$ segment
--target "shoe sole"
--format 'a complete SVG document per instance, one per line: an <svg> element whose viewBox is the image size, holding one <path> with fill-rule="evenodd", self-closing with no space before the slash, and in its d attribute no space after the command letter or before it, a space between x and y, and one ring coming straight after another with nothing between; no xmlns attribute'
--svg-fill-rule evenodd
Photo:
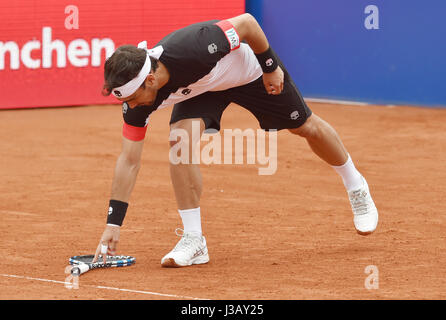
<svg viewBox="0 0 446 320"><path fill-rule="evenodd" d="M361 231L357 229L355 229L358 234L364 236L370 235L371 234L376 230L377 226L377 224L374 229L370 231Z"/></svg>
<svg viewBox="0 0 446 320"><path fill-rule="evenodd" d="M198 264L205 264L209 262L209 258L208 256L204 256L202 257L198 257L195 259L191 260L191 261L189 264L183 265L177 263L174 258L169 258L164 261L161 263L162 267L171 268L178 268L185 267Z"/></svg>
<svg viewBox="0 0 446 320"><path fill-rule="evenodd" d="M359 235L366 236L371 234L376 230L364 232L357 230L356 230Z"/></svg>

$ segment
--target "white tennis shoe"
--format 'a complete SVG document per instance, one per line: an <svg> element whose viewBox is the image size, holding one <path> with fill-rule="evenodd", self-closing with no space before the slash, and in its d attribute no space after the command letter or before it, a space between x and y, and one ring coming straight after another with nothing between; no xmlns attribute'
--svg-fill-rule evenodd
<svg viewBox="0 0 446 320"><path fill-rule="evenodd" d="M367 235L372 233L376 229L378 222L378 212L370 193L368 185L365 179L362 176L363 183L363 187L356 190L349 191L348 194L353 212L354 216L354 224L357 231L360 235Z"/></svg>
<svg viewBox="0 0 446 320"><path fill-rule="evenodd" d="M162 267L180 267L189 266L195 264L204 264L209 262L209 257L205 237L194 233L185 232L181 229L177 228L175 231L176 235L181 236L180 240L177 244L172 251L171 251L161 259L161 263ZM183 233L179 233L180 230Z"/></svg>

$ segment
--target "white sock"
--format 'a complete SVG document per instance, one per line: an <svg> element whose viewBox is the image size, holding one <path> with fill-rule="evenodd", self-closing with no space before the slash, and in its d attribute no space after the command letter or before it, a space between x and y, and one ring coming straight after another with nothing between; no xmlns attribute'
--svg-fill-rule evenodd
<svg viewBox="0 0 446 320"><path fill-rule="evenodd" d="M184 232L190 232L197 233L201 235L202 234L201 221L200 207L196 208L183 210L178 210L179 213L181 217L183 224Z"/></svg>
<svg viewBox="0 0 446 320"><path fill-rule="evenodd" d="M340 166L332 166L336 172L340 175L343 181L344 185L347 190L348 191L355 190L360 188L363 186L363 182L361 178L362 176L359 172L354 165L350 156L351 155L348 155L348 159L344 165Z"/></svg>

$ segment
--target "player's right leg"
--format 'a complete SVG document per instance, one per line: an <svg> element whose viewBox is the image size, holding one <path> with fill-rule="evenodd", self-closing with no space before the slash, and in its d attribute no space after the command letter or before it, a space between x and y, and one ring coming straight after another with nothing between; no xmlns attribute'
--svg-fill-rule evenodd
<svg viewBox="0 0 446 320"><path fill-rule="evenodd" d="M202 179L198 163L194 157L194 151L204 130L204 123L202 119L198 118L192 118L190 119L184 119L171 124L170 135L170 143L171 153L170 157L169 166L172 184L174 189L176 199L179 210L185 210L199 207L202 188ZM195 127L195 130L199 128L199 132L193 132Z"/></svg>
<svg viewBox="0 0 446 320"><path fill-rule="evenodd" d="M200 206L200 200L202 189L202 179L198 162L194 161L194 151L204 130L204 123L202 119L196 118L184 119L171 124L170 140L171 153L174 149L175 159L172 158L172 153L169 157L169 163L171 179L179 211L183 224L183 229L177 229L176 234L181 238L175 247L167 254L162 259L160 264L164 267L182 267L197 264L208 263L209 257L205 238L202 234ZM194 132L194 128L199 128L199 132ZM181 162L175 161L177 159L181 160Z"/></svg>
<svg viewBox="0 0 446 320"><path fill-rule="evenodd" d="M175 105L172 114L170 122L171 126L170 143L171 148L169 165L172 183L179 211L183 225L183 229L181 233L176 230L176 234L181 238L175 247L166 255L162 259L160 264L164 267L182 267L197 264L207 263L209 258L206 240L202 234L200 200L202 189L202 179L198 161L194 161L195 150L205 129L214 129L219 130L219 124L221 116L228 103L217 93L206 93ZM176 160L180 159L182 161L172 161L172 152Z"/></svg>

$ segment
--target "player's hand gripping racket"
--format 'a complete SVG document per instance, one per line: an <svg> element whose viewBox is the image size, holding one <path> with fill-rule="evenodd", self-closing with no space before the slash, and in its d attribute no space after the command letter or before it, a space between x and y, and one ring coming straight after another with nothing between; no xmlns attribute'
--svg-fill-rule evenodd
<svg viewBox="0 0 446 320"><path fill-rule="evenodd" d="M97 262L93 263L92 262L94 255L81 255L79 256L74 256L69 259L69 263L73 266L71 270L71 274L78 276L90 270L98 268L118 267L122 267L129 266L135 263L135 258L131 256L106 256L106 262L104 263L101 254Z"/></svg>

